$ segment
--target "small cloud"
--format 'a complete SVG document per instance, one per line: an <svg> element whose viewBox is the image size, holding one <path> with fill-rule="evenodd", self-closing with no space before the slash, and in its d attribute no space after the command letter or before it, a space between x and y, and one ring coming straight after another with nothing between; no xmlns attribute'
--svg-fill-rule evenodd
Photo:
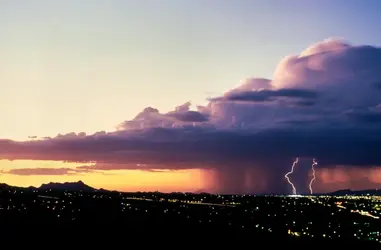
<svg viewBox="0 0 381 250"><path fill-rule="evenodd" d="M43 175L47 176L52 175L73 175L87 173L92 173L95 171L85 169L81 169L63 168L19 168L21 169L2 170L1 173L4 174L18 175L27 176Z"/></svg>

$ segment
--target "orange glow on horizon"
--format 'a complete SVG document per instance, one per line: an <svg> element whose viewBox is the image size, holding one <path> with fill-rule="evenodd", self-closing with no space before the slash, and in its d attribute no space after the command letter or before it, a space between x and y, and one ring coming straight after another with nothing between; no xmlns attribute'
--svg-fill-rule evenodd
<svg viewBox="0 0 381 250"><path fill-rule="evenodd" d="M3 173L1 176L0 182L22 187L35 186L39 186L44 183L53 182L74 182L80 180L89 185L95 188L102 188L111 190L126 191L160 191L164 192L181 191L196 191L203 188L205 183L203 171L199 169L193 169L189 170L169 171L158 172L154 172L139 170L111 170L99 172L87 173L66 174L62 175L19 175ZM18 160L14 161L0 160L0 171L8 171L12 169L43 168L73 168L85 165L84 163L68 163L49 161L36 161Z"/></svg>

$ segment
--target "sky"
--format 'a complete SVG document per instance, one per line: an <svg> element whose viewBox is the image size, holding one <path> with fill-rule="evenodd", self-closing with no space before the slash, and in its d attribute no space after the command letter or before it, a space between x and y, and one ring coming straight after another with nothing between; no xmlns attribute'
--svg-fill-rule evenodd
<svg viewBox="0 0 381 250"><path fill-rule="evenodd" d="M315 185L317 193L343 188L372 188L381 186L381 160L376 153L381 137L379 129L381 96L381 37L378 31L380 2L375 0L357 1L305 1L299 0L285 1L171 0L153 1L113 0L49 1L5 0L0 3L0 78L2 89L0 93L0 111L2 115L0 126L0 181L20 186L38 185L51 181L83 181L93 186L121 190L197 191L208 190L219 192L291 192L284 176L296 156L302 157L294 176L301 192L307 192L312 173L310 169L313 157L318 160Z"/></svg>

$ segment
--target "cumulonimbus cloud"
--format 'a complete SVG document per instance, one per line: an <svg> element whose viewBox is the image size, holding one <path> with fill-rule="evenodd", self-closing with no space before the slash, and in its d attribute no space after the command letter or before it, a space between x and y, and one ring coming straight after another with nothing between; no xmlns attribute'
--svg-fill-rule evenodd
<svg viewBox="0 0 381 250"><path fill-rule="evenodd" d="M289 161L295 156L314 157L320 160L319 168L340 165L351 165L365 167L381 165L381 155L376 151L381 142L381 49L373 46L354 46L341 40L329 39L313 45L297 55L284 58L275 69L273 79L249 78L236 87L219 96L210 99L208 105L192 110L189 102L180 105L172 111L165 113L151 107L146 108L133 119L120 123L115 132L101 132L91 135L71 133L41 140L18 142L7 140L0 141L0 157L7 159L59 160L82 162L95 162L105 170L106 165L111 169L116 167L133 168L166 169L201 168L217 169L222 172L238 174L241 170L260 169L260 175L271 183L272 178L283 178L282 171L289 167ZM266 187L274 190L278 187Z"/></svg>

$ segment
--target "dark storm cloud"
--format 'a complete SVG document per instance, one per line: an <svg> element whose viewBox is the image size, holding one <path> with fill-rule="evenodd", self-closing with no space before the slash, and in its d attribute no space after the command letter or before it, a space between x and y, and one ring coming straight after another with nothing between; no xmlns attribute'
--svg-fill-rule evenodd
<svg viewBox="0 0 381 250"><path fill-rule="evenodd" d="M223 97L215 98L210 101L234 101L255 102L261 102L274 100L279 97L293 98L298 99L315 99L319 96L316 91L300 89L280 89L278 90L260 90L256 91L238 92L240 93L234 92Z"/></svg>
<svg viewBox="0 0 381 250"><path fill-rule="evenodd" d="M358 123L364 123L377 124L381 123L381 112L378 110L350 110L344 113L351 121Z"/></svg>
<svg viewBox="0 0 381 250"><path fill-rule="evenodd" d="M302 101L298 101L294 102L294 105L302 107L310 107L315 105L316 103L315 101L303 100Z"/></svg>
<svg viewBox="0 0 381 250"><path fill-rule="evenodd" d="M97 171L136 169L148 171L175 170L198 168L216 170L220 190L227 192L244 192L248 190L243 185L243 181L250 171L254 171L252 178L255 183L263 182L264 188L260 192L287 192L288 187L284 180L283 176L289 169L295 156L318 159L320 167L334 167L338 165L349 165L366 168L373 165L380 165L381 159L378 148L381 142L381 134L377 131L342 130L312 131L297 131L275 130L255 134L248 131L237 132L229 131L225 132L177 131L168 129L167 133L175 138L182 133L181 144L177 139L162 141L151 141L151 137L155 137L156 129L152 131L145 131L150 137L130 138L126 137L122 138L112 135L108 135L96 138L89 137L78 139L51 139L48 147L43 142L16 143L8 152L8 159L62 160L83 162L90 161L97 162L94 166L80 167L76 170ZM30 175L43 174L52 174L37 170L21 173ZM71 174L79 172L71 170ZM251 190L258 191L258 187ZM9 174L22 174L17 172ZM4 151L0 150L2 156Z"/></svg>
<svg viewBox="0 0 381 250"><path fill-rule="evenodd" d="M219 164L245 161L263 163L270 162L275 155L277 159L289 160L296 156L305 157L317 157L322 164L331 165L336 165L354 164L358 165L381 164L381 156L378 152L377 146L381 141L381 134L379 129L351 129L329 129L317 131L307 129L285 130L270 130L257 133L253 133L247 130L237 131L226 131L206 132L201 130L187 131L183 129L149 129L140 132L140 137L134 137L134 132L130 131L129 135L117 136L111 133L101 137L89 136L85 138L53 139L46 141L22 142L5 142L1 143L0 155L13 159L56 160L65 160L79 162L98 162L124 164L168 164L168 168L177 168L177 164L185 164L194 165L198 163L209 164L215 168ZM163 140L152 139L162 135L163 130L169 139Z"/></svg>

